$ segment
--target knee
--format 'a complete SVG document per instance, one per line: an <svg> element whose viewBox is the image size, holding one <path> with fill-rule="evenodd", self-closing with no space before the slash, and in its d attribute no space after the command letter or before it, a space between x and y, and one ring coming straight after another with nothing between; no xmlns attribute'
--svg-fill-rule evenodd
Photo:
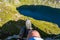
<svg viewBox="0 0 60 40"><path fill-rule="evenodd" d="M31 32L31 36L34 37L40 37L40 35L38 31L34 30Z"/></svg>

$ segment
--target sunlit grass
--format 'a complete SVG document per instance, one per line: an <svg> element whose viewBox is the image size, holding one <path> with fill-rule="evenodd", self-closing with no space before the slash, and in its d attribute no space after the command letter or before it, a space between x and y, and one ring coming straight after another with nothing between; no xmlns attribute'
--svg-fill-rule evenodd
<svg viewBox="0 0 60 40"><path fill-rule="evenodd" d="M9 0L6 2L4 3L8 3L17 7L23 5L43 5L50 6L56 8L60 8L60 2L58 2L54 0ZM0 0L0 2L5 2L2 0Z"/></svg>
<svg viewBox="0 0 60 40"><path fill-rule="evenodd" d="M37 27L48 34L60 34L60 29L58 25L54 23L43 21L42 20L37 20L30 17L27 17L27 16L21 15L16 9L17 6L21 6L21 5L46 5L46 6L56 7L56 8L59 8L60 6L59 6L60 4L59 3L52 3L52 2L49 3L48 1L43 1L41 0L41 1L38 0L38 1L35 1L35 0L33 1L32 0L22 0L20 1L20 4L15 5L13 2L11 3L11 2L8 2L6 3L6 2L3 2L0 4L0 27L3 27L4 24L11 20L15 21L15 22L19 20L23 20L26 21L27 18L29 18L34 26ZM10 32L11 31L12 34L14 32L16 33L14 30L16 30L17 31L17 29L19 30L18 28L16 29L17 24L14 23L12 23L12 26L11 27L9 26L9 27L7 26L6 28L3 28L3 30L8 31ZM9 29L13 28L12 30ZM13 27L13 26L15 26ZM15 28L15 29L14 28ZM13 29L14 29L14 30ZM13 31L12 30L13 30Z"/></svg>

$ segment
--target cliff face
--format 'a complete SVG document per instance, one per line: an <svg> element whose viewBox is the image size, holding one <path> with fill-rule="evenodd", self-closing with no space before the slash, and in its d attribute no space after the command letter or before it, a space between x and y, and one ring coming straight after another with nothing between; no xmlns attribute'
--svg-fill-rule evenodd
<svg viewBox="0 0 60 40"><path fill-rule="evenodd" d="M12 4L10 4L9 2L6 3L6 2L0 2L0 27L2 27L2 28L4 32L8 32L12 34L17 33L17 31L15 31L15 30L19 29L20 25L22 26L26 25L24 24L25 22L21 22L21 20L25 21L28 17L20 14L20 13L18 13L18 11L16 10L16 6ZM51 23L51 22L46 22L47 21L35 20L35 19L33 19L33 18L29 17L33 25L43 31L41 34L42 34L43 36L47 36L44 34L44 32L48 34L60 34L60 29L57 24ZM20 6L23 5L23 3L25 4L25 2L26 2L27 5L27 0L23 2L23 1L21 5L19 4ZM12 20L12 21L15 21L13 23L5 24ZM31 1L28 1L28 2L31 2L30 4L32 4L32 2ZM20 20L19 22L18 20ZM13 25L12 27L11 25ZM16 29L16 28L18 28ZM38 1L39 2L39 1ZM41 1L40 1L41 2ZM5 25L6 24L6 25ZM5 25L5 26L4 25ZM11 30L10 30L11 29ZM14 30L13 30L14 29ZM13 31L12 30L13 30ZM41 32L41 31L40 32ZM14 32L14 33L13 32Z"/></svg>

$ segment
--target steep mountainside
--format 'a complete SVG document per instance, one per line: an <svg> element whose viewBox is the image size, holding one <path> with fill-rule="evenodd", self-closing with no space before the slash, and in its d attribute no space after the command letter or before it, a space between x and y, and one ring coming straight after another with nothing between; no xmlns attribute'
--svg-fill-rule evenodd
<svg viewBox="0 0 60 40"><path fill-rule="evenodd" d="M44 32L48 34L56 34L57 35L57 34L60 34L60 29L57 24L51 23L51 22L42 21L42 20L36 20L30 17L27 17L27 16L22 15L16 10L16 5L15 5L12 3L12 4L10 4L11 2L2 2L2 0L1 0L1 2L0 2L0 26L4 32L9 32L9 33L14 34L14 33L17 33L17 31L14 31L16 30L19 29L20 26L19 25L21 25L24 26L25 24L24 24L25 22L22 23L21 20L25 21L26 19L29 18L31 21L33 25L43 31L41 34L45 36L48 36L43 33ZM24 2L22 2L22 0L21 1L22 2L21 5L19 4L20 6L23 5L23 3L25 4L26 3L27 5L34 4L34 3L31 2L32 0L29 1L27 2L27 0L26 1L23 0ZM6 23L8 23L9 21L11 21L11 20L14 21L14 23L9 23L9 24L6 24ZM40 6L39 1L35 3L39 4ZM46 5L48 5L48 3ZM13 26L11 27L11 25ZM46 2L44 3L45 4ZM28 3L29 2L29 4ZM54 7L56 7L54 6ZM15 22L17 22L15 23ZM18 28L16 29L16 28ZM10 29L12 29L10 30ZM12 30L14 30L12 31ZM13 32L15 32L13 33ZM10 1L10 0L9 0ZM11 0L12 1L12 0ZM40 1L41 2L41 1ZM52 4L53 5L53 4ZM59 4L58 5L59 5ZM50 5L49 6L50 6ZM58 6L59 7L59 6ZM19 20L20 20L20 21ZM5 24L6 24L6 25ZM23 25L22 24L23 24ZM5 26L4 25L5 25Z"/></svg>

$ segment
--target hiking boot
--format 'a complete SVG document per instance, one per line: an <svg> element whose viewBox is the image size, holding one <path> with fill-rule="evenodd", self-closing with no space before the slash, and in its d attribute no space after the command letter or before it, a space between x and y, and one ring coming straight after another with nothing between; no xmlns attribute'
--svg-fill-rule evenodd
<svg viewBox="0 0 60 40"><path fill-rule="evenodd" d="M30 20L28 18L26 21L26 28L32 30L32 25Z"/></svg>

